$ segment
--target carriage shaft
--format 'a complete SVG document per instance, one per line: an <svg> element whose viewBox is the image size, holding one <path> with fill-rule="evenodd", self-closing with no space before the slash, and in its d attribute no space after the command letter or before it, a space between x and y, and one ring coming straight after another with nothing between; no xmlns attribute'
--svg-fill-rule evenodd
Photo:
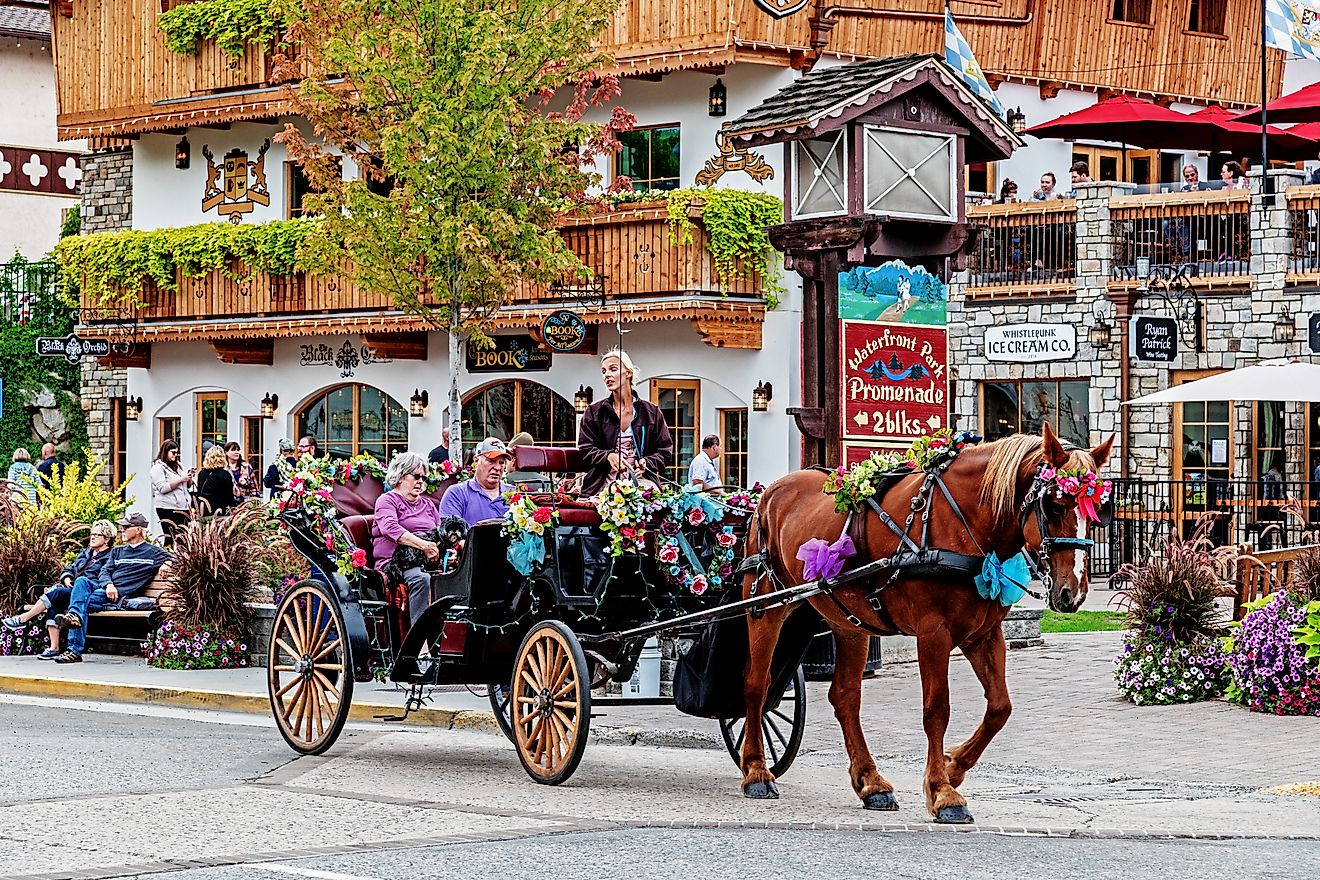
<svg viewBox="0 0 1320 880"><path fill-rule="evenodd" d="M635 628L593 635L579 635L580 641L587 643L632 639L653 635L692 624L703 623L735 616L751 609L767 610L797 603L825 592L820 581L814 581L770 593L643 625Z"/></svg>

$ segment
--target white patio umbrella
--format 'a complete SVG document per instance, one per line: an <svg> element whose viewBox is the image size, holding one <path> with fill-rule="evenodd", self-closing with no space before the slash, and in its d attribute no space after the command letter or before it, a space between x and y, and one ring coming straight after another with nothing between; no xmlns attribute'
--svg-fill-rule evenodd
<svg viewBox="0 0 1320 880"><path fill-rule="evenodd" d="M1149 405L1204 401L1287 401L1320 402L1320 364L1294 360L1278 359L1236 369L1176 386L1124 402L1123 405Z"/></svg>

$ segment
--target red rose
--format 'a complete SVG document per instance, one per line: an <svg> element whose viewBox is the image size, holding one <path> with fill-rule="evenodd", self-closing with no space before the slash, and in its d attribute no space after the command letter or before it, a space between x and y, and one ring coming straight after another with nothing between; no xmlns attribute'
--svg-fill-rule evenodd
<svg viewBox="0 0 1320 880"><path fill-rule="evenodd" d="M720 533L717 537L717 542L720 547L731 547L736 543L737 537L730 533Z"/></svg>
<svg viewBox="0 0 1320 880"><path fill-rule="evenodd" d="M619 529L622 536L629 539L634 539L636 536L636 530L632 527L628 526L624 526Z"/></svg>
<svg viewBox="0 0 1320 880"><path fill-rule="evenodd" d="M357 568L366 568L366 555L365 550L360 548L353 551L351 559L352 565Z"/></svg>
<svg viewBox="0 0 1320 880"><path fill-rule="evenodd" d="M544 524L549 523L553 514L552 508L543 506L536 509L533 514L533 518L537 523Z"/></svg>
<svg viewBox="0 0 1320 880"><path fill-rule="evenodd" d="M510 494L509 499L508 498L510 504L516 504L520 502L522 498L522 494L517 492Z"/></svg>
<svg viewBox="0 0 1320 880"><path fill-rule="evenodd" d="M701 525L705 520L705 516L700 508L694 508L688 512L687 519L691 525Z"/></svg>

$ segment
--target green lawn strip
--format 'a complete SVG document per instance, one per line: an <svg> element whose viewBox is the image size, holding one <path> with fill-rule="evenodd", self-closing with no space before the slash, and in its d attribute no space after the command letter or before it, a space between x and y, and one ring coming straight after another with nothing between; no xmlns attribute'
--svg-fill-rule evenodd
<svg viewBox="0 0 1320 880"><path fill-rule="evenodd" d="M1121 612L1107 611L1079 611L1071 614L1067 614L1046 610L1041 625L1041 633L1055 633L1116 631L1125 629L1124 616Z"/></svg>

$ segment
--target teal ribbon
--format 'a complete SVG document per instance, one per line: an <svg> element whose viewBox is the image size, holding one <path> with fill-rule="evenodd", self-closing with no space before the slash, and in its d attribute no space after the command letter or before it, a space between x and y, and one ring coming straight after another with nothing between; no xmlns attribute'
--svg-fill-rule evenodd
<svg viewBox="0 0 1320 880"><path fill-rule="evenodd" d="M1002 563L993 551L985 558L981 573L974 578L979 594L987 600L996 600L1004 606L1013 606L1025 595L1025 587L1030 578L1027 564L1023 555L1019 553Z"/></svg>
<svg viewBox="0 0 1320 880"><path fill-rule="evenodd" d="M506 553L507 560L521 575L526 576L544 563L545 555L544 541L542 537L530 532L523 532L510 541Z"/></svg>

